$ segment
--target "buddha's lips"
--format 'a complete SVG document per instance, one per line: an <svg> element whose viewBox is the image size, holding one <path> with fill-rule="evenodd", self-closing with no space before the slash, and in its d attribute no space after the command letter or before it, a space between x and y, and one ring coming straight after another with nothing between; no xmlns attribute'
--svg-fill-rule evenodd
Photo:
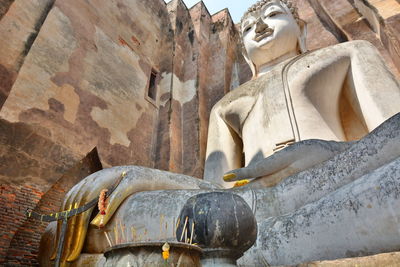
<svg viewBox="0 0 400 267"><path fill-rule="evenodd" d="M256 35L253 39L254 40L257 42L258 42L269 36L273 34L273 29L269 28L266 29L266 30L261 33L257 34Z"/></svg>

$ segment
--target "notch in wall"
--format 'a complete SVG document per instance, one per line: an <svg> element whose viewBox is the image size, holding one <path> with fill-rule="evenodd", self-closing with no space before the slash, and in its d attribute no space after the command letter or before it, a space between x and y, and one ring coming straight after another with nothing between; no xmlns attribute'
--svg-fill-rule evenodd
<svg viewBox="0 0 400 267"><path fill-rule="evenodd" d="M147 89L145 97L149 102L155 106L158 106L156 105L157 99L157 85L158 71L153 68L152 68L150 73L148 82Z"/></svg>

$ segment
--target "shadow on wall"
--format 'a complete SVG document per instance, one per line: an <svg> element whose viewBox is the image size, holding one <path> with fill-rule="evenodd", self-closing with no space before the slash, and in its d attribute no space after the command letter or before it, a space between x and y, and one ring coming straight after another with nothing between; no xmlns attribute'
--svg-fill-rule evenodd
<svg viewBox="0 0 400 267"><path fill-rule="evenodd" d="M35 212L46 214L56 213L61 205L65 195L74 185L78 183L84 178L93 173L103 169L102 165L99 158L96 147L80 161L68 171L44 194L39 202L34 209ZM38 221L28 217L23 224L19 227L11 241L7 254L7 258L5 260L5 264L17 264L27 266L38 265L37 258L39 247L40 238L48 224L43 222ZM18 255L24 255L20 262L16 261ZM25 255L31 255L28 257Z"/></svg>

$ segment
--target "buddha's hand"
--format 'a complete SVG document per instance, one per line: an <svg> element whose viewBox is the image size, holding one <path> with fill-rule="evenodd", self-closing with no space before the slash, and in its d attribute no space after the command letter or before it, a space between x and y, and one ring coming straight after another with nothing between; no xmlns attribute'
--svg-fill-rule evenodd
<svg viewBox="0 0 400 267"><path fill-rule="evenodd" d="M72 188L67 194L62 206L62 210L68 210L80 207L97 198L104 189L115 189L106 200L105 209L105 214L99 214L92 220L91 224L98 227L106 225L117 209L126 198L135 193L143 191L175 189L215 189L216 187L205 181L189 176L136 166L121 166L102 170L87 177ZM83 247L92 212L94 207L84 212L72 217L68 221L68 227L64 244L64 251L62 261L73 261L78 258ZM60 222L57 229L57 240L59 239L61 228ZM55 253L53 253L53 260L55 257Z"/></svg>
<svg viewBox="0 0 400 267"><path fill-rule="evenodd" d="M266 158L250 164L246 167L230 171L225 174L223 178L226 182L238 181L246 179L253 179L250 184L254 183L266 186L273 186L285 178L292 175L312 167L331 158L337 154L345 150L353 144L353 142L342 142L328 141L313 139L298 142Z"/></svg>
<svg viewBox="0 0 400 267"><path fill-rule="evenodd" d="M107 189L111 189L116 186L115 193L117 193L122 190L117 187L119 181L120 185L127 177L124 177L129 170L129 167L118 167L99 171L87 177L74 186L65 196L61 209L63 211L69 211L83 206L92 200L96 200L99 196L102 190ZM83 246L92 212L95 206L84 212L78 214L72 217L68 220L68 227L65 235L64 248L64 252L62 256L62 262L69 261L74 261L79 256ZM55 260L56 254L56 250L61 232L61 221L58 221L56 244L51 258Z"/></svg>

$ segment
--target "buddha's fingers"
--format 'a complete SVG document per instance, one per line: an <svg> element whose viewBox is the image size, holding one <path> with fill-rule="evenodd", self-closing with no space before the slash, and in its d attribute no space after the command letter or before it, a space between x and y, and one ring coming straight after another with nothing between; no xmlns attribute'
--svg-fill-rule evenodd
<svg viewBox="0 0 400 267"><path fill-rule="evenodd" d="M62 221L60 220L58 221L57 222L57 229L56 234L55 245L53 248L53 250L50 260L55 260L57 256L57 252L59 241L59 239L61 235L61 229ZM71 199L76 192L74 192L76 191L71 189L66 195L64 199L63 203L60 209L60 211L63 211L65 206L71 201Z"/></svg>
<svg viewBox="0 0 400 267"><path fill-rule="evenodd" d="M306 152L309 150L308 145L309 141L302 141L285 148L285 149L276 152L272 155L266 158L259 160L255 163L251 163L246 167L230 171L225 174L223 178L225 182L232 181L239 181L245 179L254 178L271 175L280 171L286 168L301 157L306 157L305 151ZM320 146L317 143L313 146Z"/></svg>
<svg viewBox="0 0 400 267"><path fill-rule="evenodd" d="M67 231L65 236L63 253L62 256L62 262L63 262L67 259L69 255L74 242L74 234L77 230L76 224L77 220L83 214L79 214L70 218L69 217ZM81 201L84 195L87 194L87 190L85 185L86 185L88 181L85 181L81 187L74 190L72 196L70 200L67 204L68 206L66 207L67 211L67 213L71 206L71 208L76 208L80 206L82 201Z"/></svg>
<svg viewBox="0 0 400 267"><path fill-rule="evenodd" d="M98 197L102 189L108 188L117 181L117 180L121 175L122 171L127 168L111 168L94 173L84 179L74 186L66 195L60 210L64 212L64 214L70 210L83 206L89 201ZM86 232L90 217L90 214L93 209L89 209L83 216L79 214L71 217L68 221L68 227L65 236L63 253L62 258L62 263L64 263L67 258L69 259L72 254L75 256L78 250L80 252L79 246L73 244L79 244L85 240L85 234L81 234ZM57 255L57 250L58 244L61 234L61 227L62 221L58 221L56 236L56 240L53 253L51 257L51 261L55 259ZM86 228L81 225L85 225L86 222ZM58 218L62 219L62 215Z"/></svg>
<svg viewBox="0 0 400 267"><path fill-rule="evenodd" d="M85 240L86 234L88 229L90 217L93 210L93 208L91 208L83 213L77 218L73 241L68 254L67 255L67 261L70 262L75 261L79 256L82 250Z"/></svg>
<svg viewBox="0 0 400 267"><path fill-rule="evenodd" d="M223 177L225 182L238 181L246 179L256 178L258 177L270 175L283 169L290 165L293 161L292 160L292 156L286 155L273 155L268 157L246 167L233 170L226 173Z"/></svg>
<svg viewBox="0 0 400 267"><path fill-rule="evenodd" d="M53 250L50 257L50 261L51 259L52 261L56 259L57 255L57 251L60 235L62 222L61 221L57 221L57 227L56 231L55 244L53 248Z"/></svg>
<svg viewBox="0 0 400 267"><path fill-rule="evenodd" d="M68 233L68 238L65 245L65 259L69 262L76 260L79 256L84 244L90 217L94 207L74 217L73 225L71 223ZM112 170L109 170L102 172L101 176L98 172L97 174L89 177L79 190L79 192L76 196L74 200L75 201L74 206L79 207L83 206L93 199L99 196L101 190L107 188L114 183L121 174Z"/></svg>

